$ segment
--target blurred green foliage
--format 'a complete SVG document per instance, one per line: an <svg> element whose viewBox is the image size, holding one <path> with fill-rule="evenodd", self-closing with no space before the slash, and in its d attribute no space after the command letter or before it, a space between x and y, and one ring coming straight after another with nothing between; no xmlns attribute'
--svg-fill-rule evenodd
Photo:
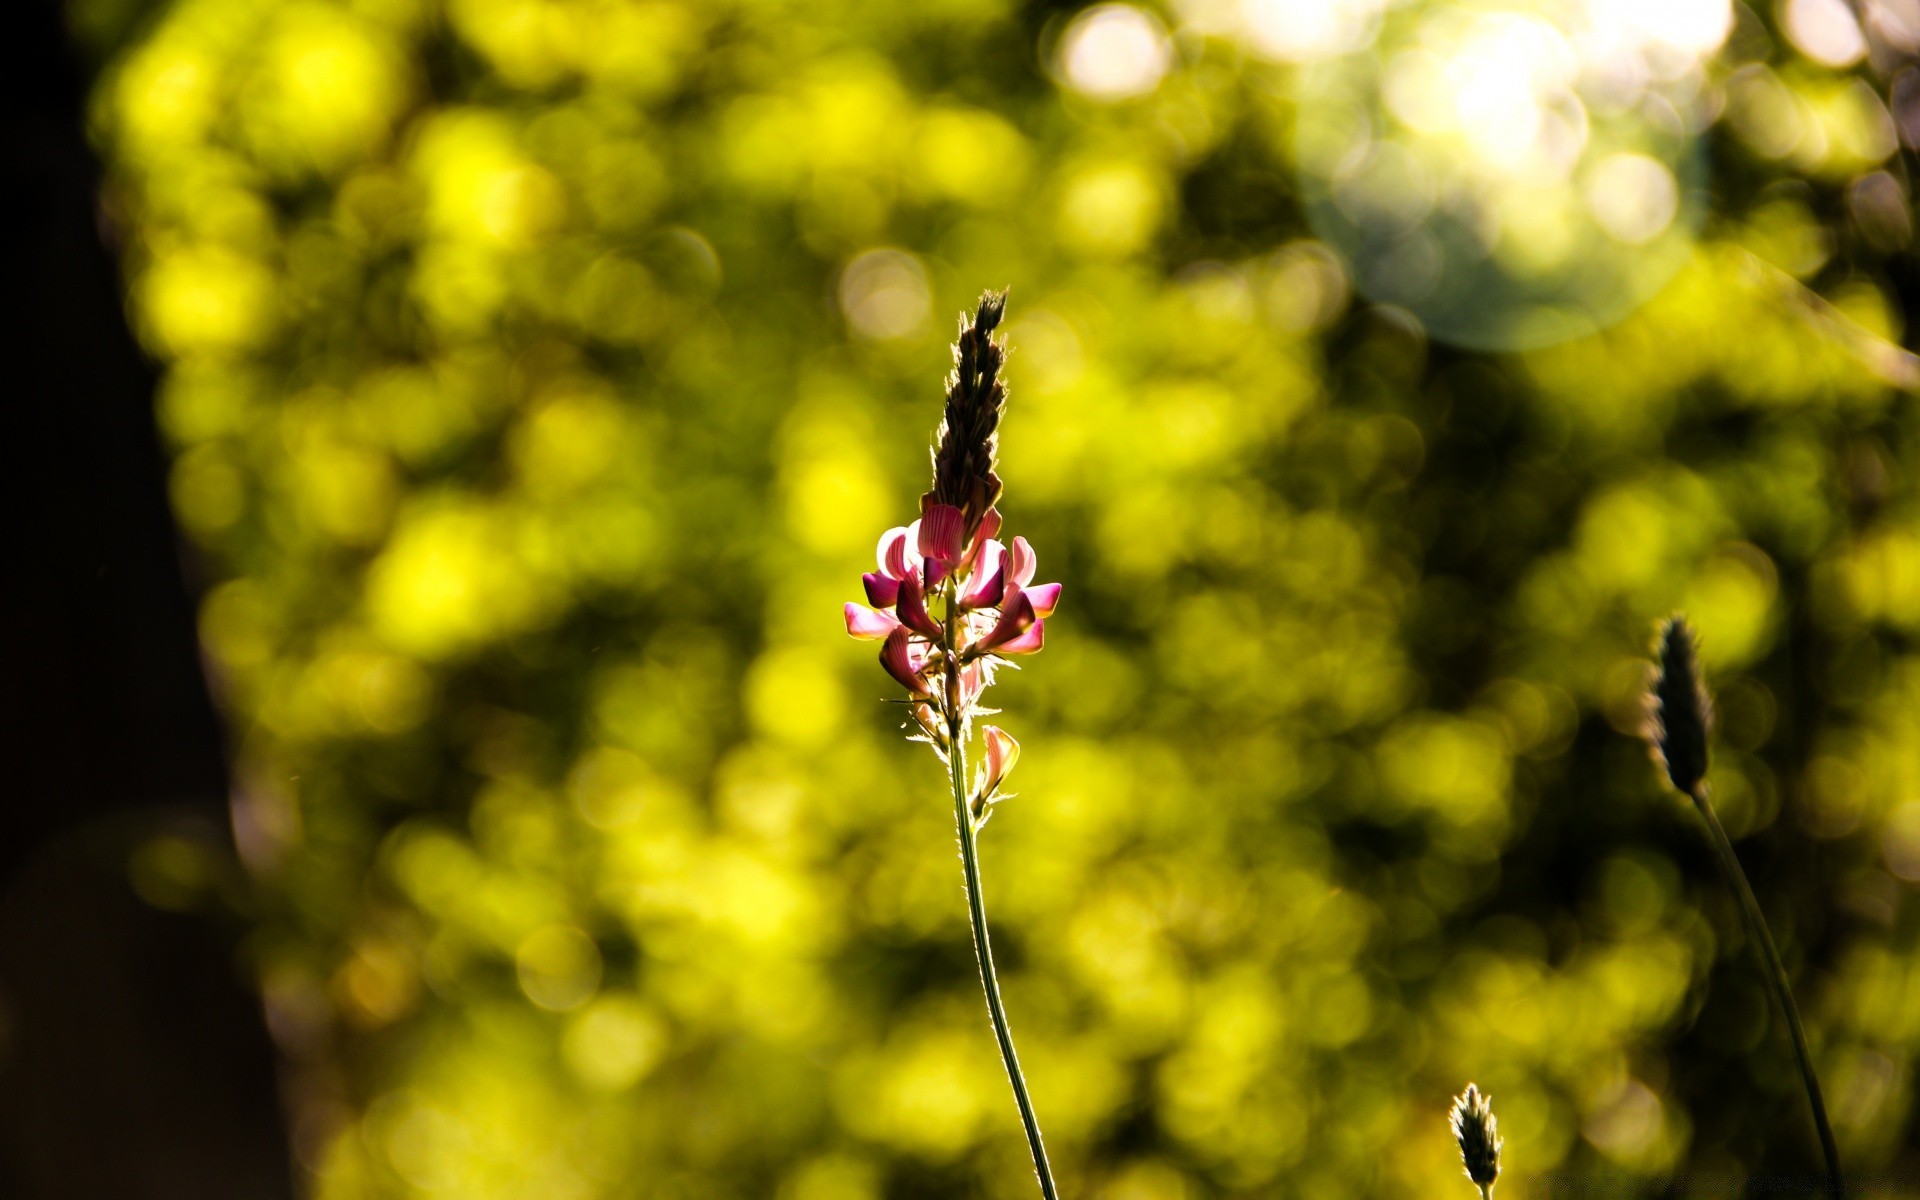
<svg viewBox="0 0 1920 1200"><path fill-rule="evenodd" d="M1045 654L1002 684L1003 722L1026 744L1019 795L984 836L987 885L1013 1021L1065 1191L1084 1197L1463 1195L1445 1104L1471 1078L1496 1097L1510 1177L1812 1171L1814 1147L1785 1046L1699 833L1631 739L1653 619L1681 606L1694 618L1721 703L1715 793L1791 962L1850 1169L1914 1171L1912 1064L1920 1043L1920 433L1899 340L1912 220L1890 118L1862 66L1742 5L1695 74L1712 204L1671 282L1622 325L1566 344L1497 357L1432 345L1409 312L1355 298L1350 266L1309 230L1292 168L1296 68L1218 5L1076 13L990 1L173 0L150 9L75 0L74 23L105 58L94 109L137 329L161 363L175 511L203 555L202 639L234 733L239 841L260 893L250 960L288 1068L294 1143L319 1197L1026 1197L1032 1176L977 990L941 779L899 736L884 677L839 623L879 531L913 515L954 314L987 285L1013 288L1005 514L1068 589ZM136 863L151 895L191 891L159 850Z"/></svg>

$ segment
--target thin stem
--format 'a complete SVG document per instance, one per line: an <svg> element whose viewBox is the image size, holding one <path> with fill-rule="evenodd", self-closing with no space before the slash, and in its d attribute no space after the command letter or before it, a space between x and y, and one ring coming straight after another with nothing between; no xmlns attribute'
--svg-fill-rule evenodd
<svg viewBox="0 0 1920 1200"><path fill-rule="evenodd" d="M1839 1158L1801 1020L1791 993L1789 979L1776 946L1730 840L1709 801L1703 784L1691 796L1708 828L1712 842L1723 869L1738 898L1749 932L1763 953L1769 981L1776 1000L1785 1015L1799 1071L1806 1092L1829 1173L1829 1192L1834 1200L1843 1200L1844 1190Z"/></svg>
<svg viewBox="0 0 1920 1200"><path fill-rule="evenodd" d="M970 810L967 781L966 746L967 729L960 701L960 672L950 655L947 674L948 760L973 941L989 1012L1004 1065L1015 1096L1044 1200L1059 1200L1038 1122L1016 1052L1001 996L989 940L979 866L975 824ZM948 597L947 643L950 647L958 644L958 609Z"/></svg>

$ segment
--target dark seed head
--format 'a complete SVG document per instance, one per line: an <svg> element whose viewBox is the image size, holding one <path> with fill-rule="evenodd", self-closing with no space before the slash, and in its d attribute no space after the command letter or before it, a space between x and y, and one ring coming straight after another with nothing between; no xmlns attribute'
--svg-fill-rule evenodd
<svg viewBox="0 0 1920 1200"><path fill-rule="evenodd" d="M1470 1179L1484 1190L1492 1186L1499 1174L1499 1153L1502 1146L1489 1098L1470 1083L1462 1094L1455 1100L1450 1113L1451 1127L1460 1148L1464 1170Z"/></svg>
<svg viewBox="0 0 1920 1200"><path fill-rule="evenodd" d="M982 296L971 319L963 313L954 350L955 366L948 378L945 410L933 454L933 486L924 499L960 509L965 517L965 534L968 541L1001 495L1002 485L997 473L997 430L1007 394L1000 373L1005 360L1005 347L991 336L1004 315L1006 292L987 292Z"/></svg>
<svg viewBox="0 0 1920 1200"><path fill-rule="evenodd" d="M1658 667L1650 692L1645 733L1654 755L1676 789L1689 796L1696 795L1708 768L1708 741L1712 720L1711 702L1700 677L1694 635L1683 617L1676 615L1662 623L1657 647Z"/></svg>

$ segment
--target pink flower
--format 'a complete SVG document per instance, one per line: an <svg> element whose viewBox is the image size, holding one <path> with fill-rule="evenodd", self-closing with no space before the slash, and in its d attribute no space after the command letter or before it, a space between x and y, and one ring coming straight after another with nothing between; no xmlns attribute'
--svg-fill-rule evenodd
<svg viewBox="0 0 1920 1200"><path fill-rule="evenodd" d="M900 584L896 612L901 623L929 640L938 640L943 634L939 624L933 620L925 604L925 592L917 574L910 573Z"/></svg>
<svg viewBox="0 0 1920 1200"><path fill-rule="evenodd" d="M976 549L968 585L961 596L960 603L963 608L972 609L998 606L1005 590L1005 549L997 540L984 540Z"/></svg>
<svg viewBox="0 0 1920 1200"><path fill-rule="evenodd" d="M947 504L929 503L924 506L918 534L918 550L923 557L936 561L949 570L959 565L962 558L966 533L964 514L957 508Z"/></svg>
<svg viewBox="0 0 1920 1200"><path fill-rule="evenodd" d="M1037 558L1031 546L1024 537L1016 537L1008 554L1002 608L1015 591L1024 591L1037 616L1044 618L1051 615L1057 606L1063 586L1055 583L1030 586L1037 569Z"/></svg>
<svg viewBox="0 0 1920 1200"><path fill-rule="evenodd" d="M1020 747L1015 739L997 726L987 725L982 729L985 746L985 763L979 790L981 797L991 798L1013 768L1019 757Z"/></svg>
<svg viewBox="0 0 1920 1200"><path fill-rule="evenodd" d="M975 662L963 666L961 676L961 702L964 707L971 710L990 681L987 669L988 664Z"/></svg>
<svg viewBox="0 0 1920 1200"><path fill-rule="evenodd" d="M870 604L879 609L892 608L897 601L899 586L909 572L906 552L912 530L904 526L891 528L880 538L876 551L878 571L865 574L862 578L863 588Z"/></svg>
<svg viewBox="0 0 1920 1200"><path fill-rule="evenodd" d="M1044 637L1044 621L1040 619L1033 604L1024 591L1010 588L1007 600L1001 605L1001 617L991 631L974 643L970 650L972 654L992 653L1005 656L1037 652L1042 648Z"/></svg>
<svg viewBox="0 0 1920 1200"><path fill-rule="evenodd" d="M995 538L1002 525L1002 519L997 508L990 508L983 517L968 546L966 554L961 565L963 569L971 569L984 547Z"/></svg>
<svg viewBox="0 0 1920 1200"><path fill-rule="evenodd" d="M909 543L910 535L914 533L914 527L902 526L890 529L881 537L876 550L877 566L889 577L897 581L906 575L906 549Z"/></svg>
<svg viewBox="0 0 1920 1200"><path fill-rule="evenodd" d="M1063 589L1060 583L1055 582L1022 589L1022 594L1032 606L1038 616L1044 618L1052 615L1057 606Z"/></svg>
<svg viewBox="0 0 1920 1200"><path fill-rule="evenodd" d="M901 624L891 613L867 608L849 601L845 606L845 619L849 635L862 640L878 640L886 637Z"/></svg>
<svg viewBox="0 0 1920 1200"><path fill-rule="evenodd" d="M899 626L886 635L879 657L883 669L916 696L930 696L932 691L923 673L927 660L925 648L911 641L907 628Z"/></svg>
<svg viewBox="0 0 1920 1200"><path fill-rule="evenodd" d="M901 581L881 573L867 573L862 576L863 588L870 604L879 609L891 608L897 601Z"/></svg>

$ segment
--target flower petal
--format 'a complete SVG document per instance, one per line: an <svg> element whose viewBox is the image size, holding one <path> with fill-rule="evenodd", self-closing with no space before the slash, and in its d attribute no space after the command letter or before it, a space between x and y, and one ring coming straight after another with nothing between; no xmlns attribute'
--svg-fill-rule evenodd
<svg viewBox="0 0 1920 1200"><path fill-rule="evenodd" d="M908 526L891 528L882 536L876 549L877 566L882 573L896 580L905 575L905 557L909 534Z"/></svg>
<svg viewBox="0 0 1920 1200"><path fill-rule="evenodd" d="M957 565L962 555L965 532L965 518L961 510L950 505L936 503L925 507L919 526L918 549L922 556L938 560L947 567Z"/></svg>
<svg viewBox="0 0 1920 1200"><path fill-rule="evenodd" d="M963 608L989 607L997 605L1004 595L1005 548L997 541L988 540L980 549L968 586L960 601Z"/></svg>
<svg viewBox="0 0 1920 1200"><path fill-rule="evenodd" d="M941 638L942 631L926 608L924 590L917 574L910 574L900 583L896 610L899 620L915 632L930 639Z"/></svg>
<svg viewBox="0 0 1920 1200"><path fill-rule="evenodd" d="M987 791L992 792L1013 768L1019 756L1020 746L1015 739L997 726L987 725L983 727L985 748Z"/></svg>
<svg viewBox="0 0 1920 1200"><path fill-rule="evenodd" d="M877 640L889 636L892 631L900 627L900 622L890 613L871 609L849 601L845 606L845 618L848 635L863 640Z"/></svg>
<svg viewBox="0 0 1920 1200"><path fill-rule="evenodd" d="M1036 620L1030 628L996 647L992 652L997 655L1010 656L1036 653L1044 647L1044 620Z"/></svg>
<svg viewBox="0 0 1920 1200"><path fill-rule="evenodd" d="M915 653L906 627L896 627L885 639L878 659L886 672L915 695L929 695L930 691L927 681L919 672L924 664L924 656Z"/></svg>
<svg viewBox="0 0 1920 1200"><path fill-rule="evenodd" d="M984 667L988 664L980 660L963 667L961 675L961 699L963 705L970 706L977 700L989 681Z"/></svg>
<svg viewBox="0 0 1920 1200"><path fill-rule="evenodd" d="M1022 591L1013 591L1002 608L1001 617L992 630L972 647L977 652L997 652L999 648L1020 636L1039 620L1030 601Z"/></svg>
<svg viewBox="0 0 1920 1200"><path fill-rule="evenodd" d="M896 602L901 584L900 580L884 573L868 573L863 575L863 586L869 602L876 608L882 609L891 608Z"/></svg>
<svg viewBox="0 0 1920 1200"><path fill-rule="evenodd" d="M1059 602L1062 590L1061 583L1051 583L1023 588L1023 593L1030 603L1038 616L1044 618L1052 615Z"/></svg>
<svg viewBox="0 0 1920 1200"><path fill-rule="evenodd" d="M981 520L968 544L961 566L970 570L974 568L986 547L996 536L1002 524L1002 519L996 508L990 508Z"/></svg>
<svg viewBox="0 0 1920 1200"><path fill-rule="evenodd" d="M1023 537L1015 537L1011 545L1007 575L1009 589L1016 588L1024 588L1031 583L1037 568L1037 558L1029 542Z"/></svg>

